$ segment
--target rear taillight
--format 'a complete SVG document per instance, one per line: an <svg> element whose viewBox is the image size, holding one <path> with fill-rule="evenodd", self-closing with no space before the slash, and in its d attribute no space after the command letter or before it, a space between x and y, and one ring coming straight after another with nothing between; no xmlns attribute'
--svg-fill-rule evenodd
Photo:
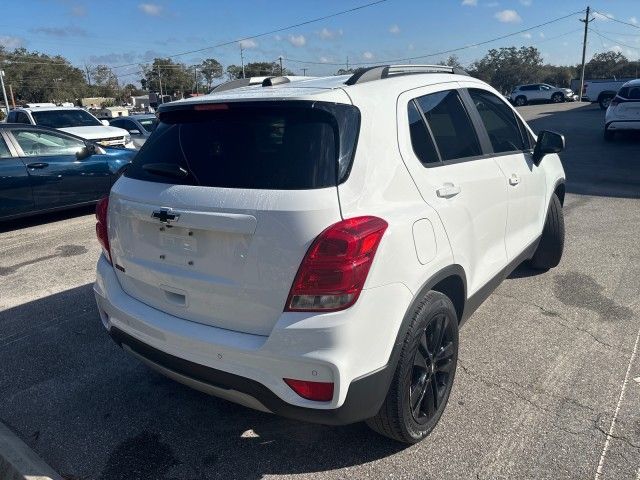
<svg viewBox="0 0 640 480"><path fill-rule="evenodd" d="M285 383L300 396L308 400L321 401L329 401L333 398L334 384L329 382L319 382L299 380L284 378Z"/></svg>
<svg viewBox="0 0 640 480"><path fill-rule="evenodd" d="M380 241L388 225L386 221L373 216L364 216L344 220L329 227L316 238L303 259L294 281L284 311L335 311L347 308L355 303L363 287Z"/></svg>
<svg viewBox="0 0 640 480"><path fill-rule="evenodd" d="M111 263L111 256L107 225L107 216L109 201L109 197L107 196L99 200L96 207L96 213L95 213L97 221L96 226L96 232L97 238L103 250L103 252L108 261Z"/></svg>

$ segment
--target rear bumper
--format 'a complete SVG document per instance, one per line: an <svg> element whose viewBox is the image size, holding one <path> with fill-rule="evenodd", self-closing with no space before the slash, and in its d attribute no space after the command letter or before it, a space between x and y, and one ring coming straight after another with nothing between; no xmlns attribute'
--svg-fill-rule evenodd
<svg viewBox="0 0 640 480"><path fill-rule="evenodd" d="M608 121L605 125L605 129L614 131L625 130L640 130L640 120L614 120Z"/></svg>
<svg viewBox="0 0 640 480"><path fill-rule="evenodd" d="M102 322L117 343L163 374L192 387L244 405L295 419L326 424L347 424L363 420L376 414L383 402L395 368L388 363L405 312L412 300L412 294L404 285L394 284L363 291L356 305L344 311L324 314L284 313L268 337L232 331L188 321L153 308L127 295L120 285L111 265L101 255L94 290ZM334 383L334 398L328 402L315 402L300 397L287 386L283 377L314 381L329 381Z"/></svg>

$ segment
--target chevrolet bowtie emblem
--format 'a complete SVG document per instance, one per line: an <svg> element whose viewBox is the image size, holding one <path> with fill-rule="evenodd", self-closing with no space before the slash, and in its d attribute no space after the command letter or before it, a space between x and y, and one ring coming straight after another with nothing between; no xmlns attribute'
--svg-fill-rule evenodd
<svg viewBox="0 0 640 480"><path fill-rule="evenodd" d="M179 220L180 215L173 213L167 209L162 209L153 212L151 217L157 219L162 223L166 223L167 224L171 222Z"/></svg>

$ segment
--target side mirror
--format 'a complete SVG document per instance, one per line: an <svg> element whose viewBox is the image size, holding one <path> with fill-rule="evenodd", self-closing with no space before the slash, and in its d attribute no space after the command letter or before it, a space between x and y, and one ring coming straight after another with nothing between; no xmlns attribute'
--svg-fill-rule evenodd
<svg viewBox="0 0 640 480"><path fill-rule="evenodd" d="M76 156L78 160L83 160L97 153L97 148L95 144L91 143L86 143L84 147L76 153Z"/></svg>
<svg viewBox="0 0 640 480"><path fill-rule="evenodd" d="M537 165L539 165L545 155L550 154L559 153L563 151L565 147L565 141L564 136L556 132L544 130L539 133L533 154L533 162Z"/></svg>
<svg viewBox="0 0 640 480"><path fill-rule="evenodd" d="M108 120L101 120L102 125L105 126L110 126L110 124Z"/></svg>

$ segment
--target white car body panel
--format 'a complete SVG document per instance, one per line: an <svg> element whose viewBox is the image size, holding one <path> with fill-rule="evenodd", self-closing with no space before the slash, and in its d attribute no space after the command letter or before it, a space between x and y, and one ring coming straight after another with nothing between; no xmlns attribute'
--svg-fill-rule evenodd
<svg viewBox="0 0 640 480"><path fill-rule="evenodd" d="M118 137L121 138L127 136L128 132L125 130L120 128L109 126L81 126L77 127L72 127L60 128L59 130L67 132L86 139L93 140Z"/></svg>

